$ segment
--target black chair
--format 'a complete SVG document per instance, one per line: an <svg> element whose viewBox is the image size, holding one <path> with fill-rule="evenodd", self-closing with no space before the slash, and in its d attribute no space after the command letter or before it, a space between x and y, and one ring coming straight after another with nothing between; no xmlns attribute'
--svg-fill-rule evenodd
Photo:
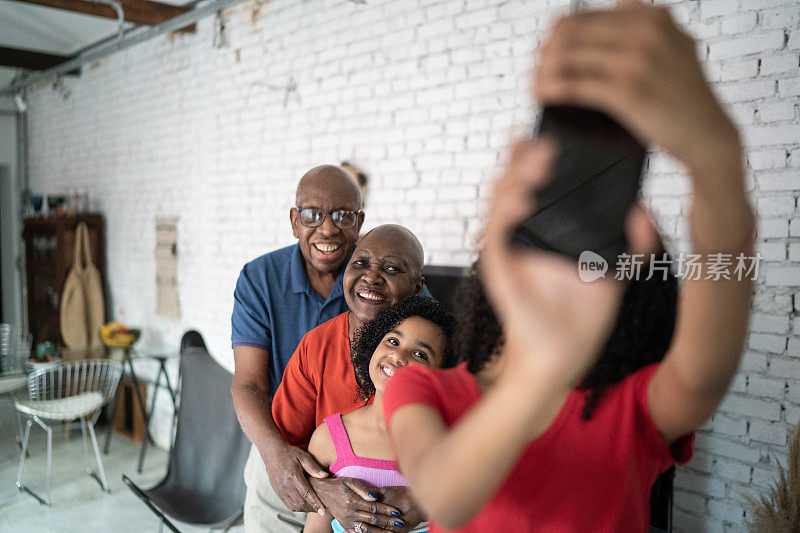
<svg viewBox="0 0 800 533"><path fill-rule="evenodd" d="M124 474L123 481L160 518L159 532L164 524L173 531L180 532L168 518L192 524L215 528L228 528L241 517L246 488L243 479L243 471L250 449L250 444L240 427L234 410L230 391L232 376L211 357L199 333L190 331L185 334L181 344L181 379L175 438L169 456L166 477L151 489L141 489Z"/></svg>

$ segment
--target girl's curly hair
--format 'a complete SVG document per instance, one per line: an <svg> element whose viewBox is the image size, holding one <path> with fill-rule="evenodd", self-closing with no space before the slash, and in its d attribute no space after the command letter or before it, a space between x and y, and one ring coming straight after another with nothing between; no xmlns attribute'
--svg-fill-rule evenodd
<svg viewBox="0 0 800 533"><path fill-rule="evenodd" d="M406 318L417 316L435 324L441 328L446 338L442 368L453 367L455 363L451 340L456 324L454 316L439 302L432 298L421 296L411 296L384 310L373 320L359 329L354 335L351 345L351 357L359 390L359 399L366 400L372 397L375 393L375 387L369 375L369 367L372 356L386 334L393 330Z"/></svg>
<svg viewBox="0 0 800 533"><path fill-rule="evenodd" d="M677 279L673 273L655 274L649 279L643 276L630 282L625 292L616 324L599 358L578 388L589 391L582 412L582 419L588 420L607 388L639 369L663 359L671 343L676 319L678 292ZM474 374L482 369L502 343L500 325L485 295L478 273L465 279L458 299L460 306L457 329L454 338L454 348L461 361L465 361L470 372ZM663 259L670 261L668 254Z"/></svg>

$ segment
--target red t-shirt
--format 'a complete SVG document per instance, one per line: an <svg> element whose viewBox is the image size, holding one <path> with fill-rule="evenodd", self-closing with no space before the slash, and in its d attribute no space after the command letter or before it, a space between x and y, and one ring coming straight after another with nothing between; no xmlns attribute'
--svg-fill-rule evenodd
<svg viewBox="0 0 800 533"><path fill-rule="evenodd" d="M364 401L358 401L358 388L351 359L348 325L348 311L327 321L306 333L286 366L282 381L275 394L272 403L273 418L285 441L292 445L306 448L314 430L327 416L337 413L347 413L364 405Z"/></svg>
<svg viewBox="0 0 800 533"><path fill-rule="evenodd" d="M671 447L666 445L652 421L647 404L647 386L658 365L650 365L630 375L608 389L588 422L579 419L587 391L572 391L550 428L527 446L507 479L474 520L457 531L466 532L503 531L548 532L647 532L649 520L649 499L651 488L657 476L675 462L686 462L691 458L693 435L682 438ZM387 385L383 400L386 421L400 406L417 403L433 407L450 427L481 398L475 378L463 364L453 369L440 370L413 364L396 372ZM432 522L430 533L444 530Z"/></svg>

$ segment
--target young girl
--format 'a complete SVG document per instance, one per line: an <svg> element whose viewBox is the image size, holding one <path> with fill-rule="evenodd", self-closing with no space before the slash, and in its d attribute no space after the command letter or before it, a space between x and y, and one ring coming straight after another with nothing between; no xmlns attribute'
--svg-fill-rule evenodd
<svg viewBox="0 0 800 533"><path fill-rule="evenodd" d="M352 359L361 400L366 401L373 397L373 402L347 414L335 414L325 418L312 435L308 450L320 464L337 477L349 477L359 479L375 487L405 486L406 482L397 470L383 420L382 398L385 385L395 371L412 363L434 368L449 367L454 364L450 340L454 327L454 317L438 302L428 297L412 296L385 310L356 333L352 343ZM328 513L325 517L309 512L304 532L308 533L344 531ZM394 526L403 531L411 530L417 524L407 524L398 516Z"/></svg>
<svg viewBox="0 0 800 533"><path fill-rule="evenodd" d="M483 302L481 286L472 286L472 317L459 337L473 343L465 349L465 363L449 371L416 367L399 370L387 387L382 404L400 467L416 500L427 510L434 531L647 531L649 489L659 472L690 457L692 433L716 410L737 368L747 330L751 282L733 275L715 280L708 256L735 258L752 256L753 217L746 194L738 133L704 82L692 40L678 29L665 9L628 2L618 10L575 14L557 23L537 62L535 94L543 104L598 108L629 128L645 144L658 144L686 165L694 183L690 218L693 252L704 257L703 270L684 280L678 300L674 278L648 277L646 264L639 279L626 284L609 279L581 282L576 263L544 252L509 248L509 234L530 213L530 193L547 178L554 150L545 143L522 142L515 146L503 177L496 184L479 265L479 279L488 301ZM659 249L657 234L645 213L638 207L629 216L628 237L632 253L648 254Z"/></svg>

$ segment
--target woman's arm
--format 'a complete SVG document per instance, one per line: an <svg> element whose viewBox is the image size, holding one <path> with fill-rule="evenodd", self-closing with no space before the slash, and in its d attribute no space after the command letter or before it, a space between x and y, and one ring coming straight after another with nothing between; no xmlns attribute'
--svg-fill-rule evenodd
<svg viewBox="0 0 800 533"><path fill-rule="evenodd" d="M735 266L737 255L751 256L754 219L745 190L739 134L706 83L693 40L677 27L666 8L646 6L632 0L620 0L621 8L612 12L582 13L559 21L542 52L536 73L535 95L546 104L578 105L602 110L629 128L643 143L659 145L684 164L691 175L694 192L690 214L693 251L700 254L725 253ZM698 427L710 416L724 396L737 369L746 335L752 286L750 279L734 279L724 280L686 280L682 288L673 343L649 385L648 402L654 422L668 444Z"/></svg>
<svg viewBox="0 0 800 533"><path fill-rule="evenodd" d="M505 342L497 363L497 377L485 391L479 402L452 426L447 427L437 409L418 403L410 403L397 408L387 422L402 471L414 496L427 511L432 520L446 528L457 528L471 521L508 476L525 446L545 431L556 417L570 392L592 366L614 323L624 287L620 282L603 279L590 283L581 282L574 261L539 251L509 248L508 234L530 211L531 191L541 184L549 173L553 152L547 144L523 142L515 145L504 175L495 183L480 261L480 272L489 298L503 328ZM658 240L643 211L636 209L629 221L629 241L634 252L651 249ZM390 382L387 391L387 398L403 381Z"/></svg>
<svg viewBox="0 0 800 533"><path fill-rule="evenodd" d="M565 396L558 400L547 397L548 387L524 382L509 382L498 385L488 392L475 407L450 429L446 427L440 414L428 405L409 404L396 409L389 422L389 428L397 451L400 468L408 482L414 497L426 511L430 519L448 530L458 528L472 520L508 475L527 443L539 433L543 432L555 415L540 416L548 412L557 414Z"/></svg>

